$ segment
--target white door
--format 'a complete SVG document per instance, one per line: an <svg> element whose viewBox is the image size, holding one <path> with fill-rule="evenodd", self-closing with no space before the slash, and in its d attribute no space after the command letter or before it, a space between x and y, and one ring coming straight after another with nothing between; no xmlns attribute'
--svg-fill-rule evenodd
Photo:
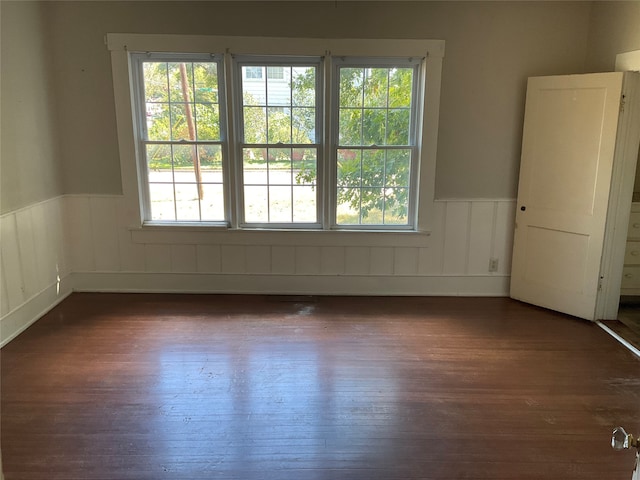
<svg viewBox="0 0 640 480"><path fill-rule="evenodd" d="M528 84L516 218L510 297L594 321L604 242L623 81L622 72L530 78Z"/></svg>

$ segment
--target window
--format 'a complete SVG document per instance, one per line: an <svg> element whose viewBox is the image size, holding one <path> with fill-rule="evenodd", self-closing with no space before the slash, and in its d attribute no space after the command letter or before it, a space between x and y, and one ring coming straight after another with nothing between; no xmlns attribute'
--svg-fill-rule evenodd
<svg viewBox="0 0 640 480"><path fill-rule="evenodd" d="M337 145L336 220L337 225L410 226L414 205L415 190L412 185L417 160L415 99L418 62L395 60L348 59L337 61L336 74L337 96L335 100L334 113L338 118L335 122L337 133L333 143Z"/></svg>
<svg viewBox="0 0 640 480"><path fill-rule="evenodd" d="M136 72L139 85L139 111L146 117L139 123L141 150L144 159L141 166L147 181L143 183L145 193L144 198L148 219L154 221L198 222L202 221L225 222L223 184L223 145L224 125L221 119L220 87L218 74L220 67L220 61L186 55L172 57L147 54L136 56L138 68Z"/></svg>
<svg viewBox="0 0 640 480"><path fill-rule="evenodd" d="M438 41L394 41L301 39L293 44L287 39L236 39L229 37L156 36L108 34L112 55L118 112L124 112L123 86L130 77L136 147L129 156L121 141L124 191L136 194L143 224L215 226L236 229L272 229L413 231L424 230L432 203L439 81L443 43ZM159 45L156 53L147 52L154 43ZM126 114L118 113L118 122L126 121ZM435 53L435 62L429 59L430 50Z"/></svg>
<svg viewBox="0 0 640 480"><path fill-rule="evenodd" d="M264 63L265 59L247 59L239 58L237 65L244 73L237 78L247 78L247 71L258 68L279 74L275 75L268 74L266 80L259 82L246 82L239 86L242 108L240 125L242 169L242 225L286 224L305 224L319 227L318 212L320 189L317 180L320 130L319 104L320 87L318 89L320 59L287 59L289 63L285 66L253 65L257 61Z"/></svg>

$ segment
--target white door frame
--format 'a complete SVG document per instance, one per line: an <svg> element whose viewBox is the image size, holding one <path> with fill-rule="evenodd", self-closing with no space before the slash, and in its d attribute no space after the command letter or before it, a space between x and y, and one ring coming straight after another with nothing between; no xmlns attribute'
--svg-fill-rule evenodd
<svg viewBox="0 0 640 480"><path fill-rule="evenodd" d="M633 192L640 139L640 80L624 79L629 81L622 87L625 94L619 125L627 127L618 130L618 147L615 154L608 215L601 268L601 288L596 301L596 320L610 320L617 319L629 217ZM640 50L616 55L616 71L640 71Z"/></svg>

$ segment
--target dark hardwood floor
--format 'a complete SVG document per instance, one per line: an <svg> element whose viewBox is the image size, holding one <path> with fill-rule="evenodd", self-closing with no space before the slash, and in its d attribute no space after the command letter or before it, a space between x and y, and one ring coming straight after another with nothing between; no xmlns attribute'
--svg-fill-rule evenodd
<svg viewBox="0 0 640 480"><path fill-rule="evenodd" d="M1 351L1 446L6 480L147 479L285 479L290 480L343 479L525 479L629 480L634 461L633 452L615 452L609 447L610 431L619 424L640 434L640 361L596 325L503 298L372 298L74 294Z"/></svg>

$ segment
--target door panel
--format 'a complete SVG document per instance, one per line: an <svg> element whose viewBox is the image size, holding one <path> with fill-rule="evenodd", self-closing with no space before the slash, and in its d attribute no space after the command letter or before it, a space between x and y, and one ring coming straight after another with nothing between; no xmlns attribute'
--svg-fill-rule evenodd
<svg viewBox="0 0 640 480"><path fill-rule="evenodd" d="M609 194L616 140L623 75L619 73L596 74L530 78L528 84L514 244L511 297L587 319L594 319Z"/></svg>

